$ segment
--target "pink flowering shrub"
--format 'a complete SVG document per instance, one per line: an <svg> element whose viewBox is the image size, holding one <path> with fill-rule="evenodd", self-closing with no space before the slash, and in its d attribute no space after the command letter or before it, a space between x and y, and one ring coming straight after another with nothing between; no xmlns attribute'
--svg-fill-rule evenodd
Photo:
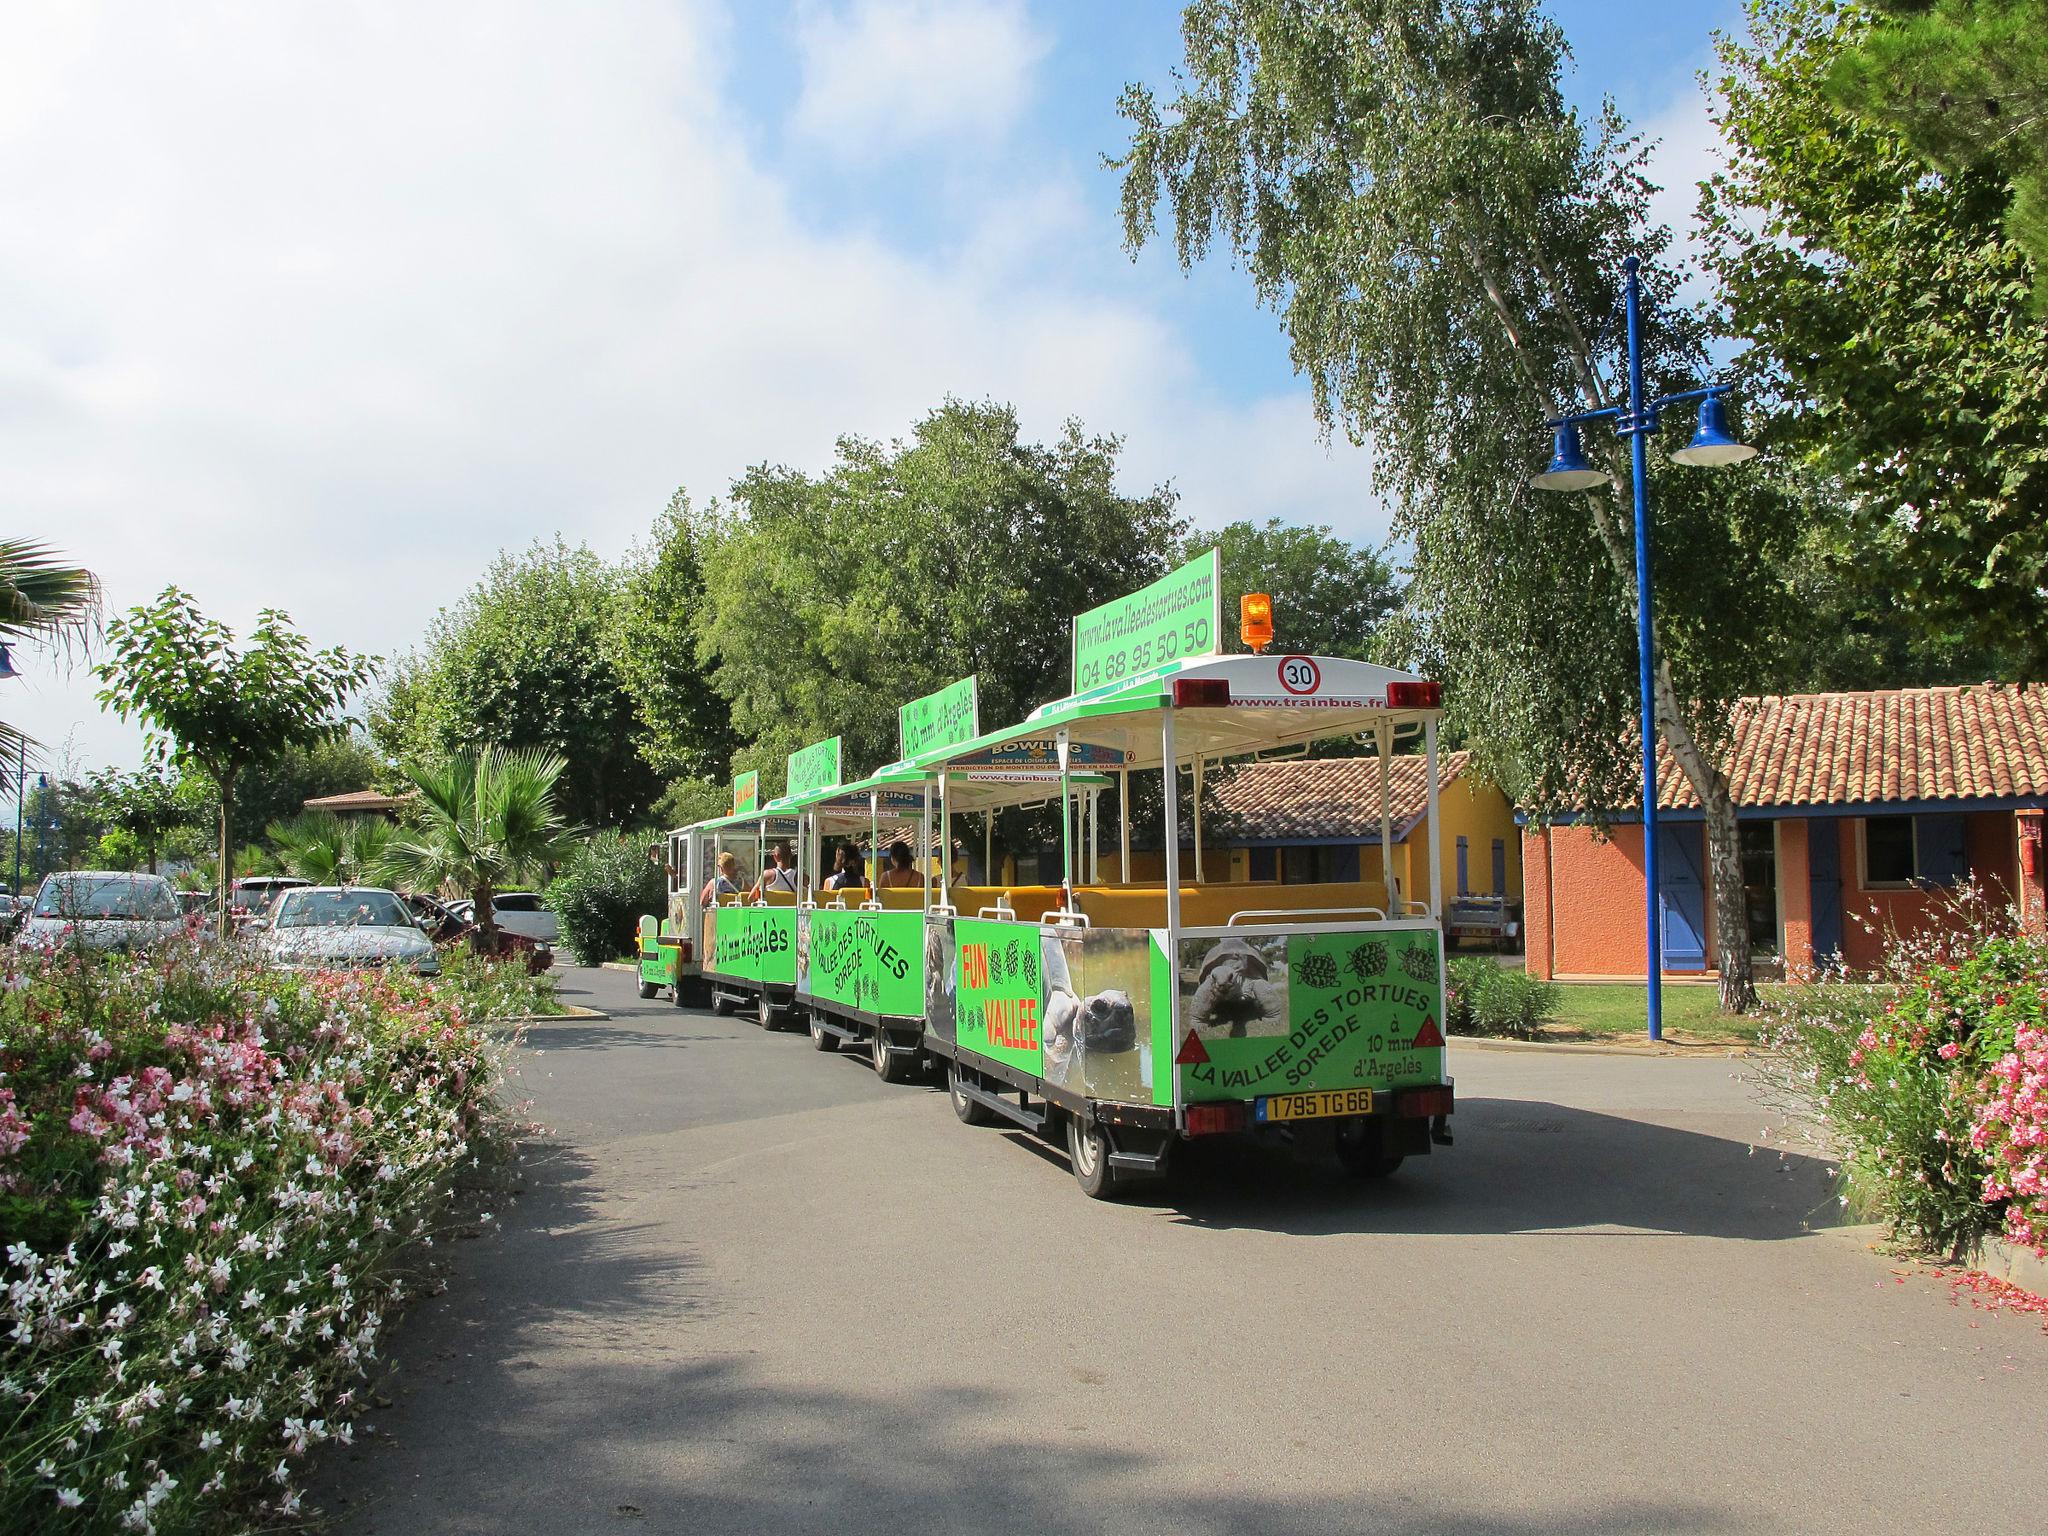
<svg viewBox="0 0 2048 1536"><path fill-rule="evenodd" d="M2032 1018L2016 1027L2013 1048L1989 1065L1970 1143L1988 1162L1983 1191L1988 1201L2003 1202L2005 1232L2014 1242L2029 1246L2037 1256L2048 1258L2048 1021L2048 986L2036 985L2025 997L2024 1007Z"/></svg>
<svg viewBox="0 0 2048 1536"><path fill-rule="evenodd" d="M0 1530L209 1532L296 1513L298 1465L314 1445L351 1438L359 1386L403 1289L402 1259L414 1245L430 1243L461 1173L501 1147L506 1130L493 1047L466 1018L461 993L406 976L273 972L228 947L184 943L143 958L11 955L0 980L0 1470Z"/></svg>
<svg viewBox="0 0 2048 1536"><path fill-rule="evenodd" d="M2038 1244L2048 1228L2047 1106L2041 1101L2048 1074L2048 940L2019 931L2009 915L1967 888L1952 900L1946 932L1888 945L1886 971L1877 983L1823 985L1795 990L1765 1042L1777 1049L1762 1073L1794 1110L1806 1112L1827 1152L1841 1160L1849 1203L1887 1224L1901 1241L1944 1254L1966 1255L2001 1226L2021 1241Z"/></svg>

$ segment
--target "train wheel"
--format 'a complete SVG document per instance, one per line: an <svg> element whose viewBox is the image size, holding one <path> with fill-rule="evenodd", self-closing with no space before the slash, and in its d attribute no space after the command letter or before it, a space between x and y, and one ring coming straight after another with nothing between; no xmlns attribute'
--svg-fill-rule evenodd
<svg viewBox="0 0 2048 1536"><path fill-rule="evenodd" d="M711 996L711 1009L714 1014L721 1017L730 1016L733 1011L732 1001L728 995L714 989Z"/></svg>
<svg viewBox="0 0 2048 1536"><path fill-rule="evenodd" d="M642 978L638 984L638 995L641 1000L652 1000L659 994L659 985Z"/></svg>
<svg viewBox="0 0 2048 1536"><path fill-rule="evenodd" d="M764 992L759 996L756 1013L756 1023L765 1031L774 1031L779 1027L776 1020L776 1011L768 994Z"/></svg>
<svg viewBox="0 0 2048 1536"><path fill-rule="evenodd" d="M871 1057L875 1073L882 1082L901 1083L907 1081L914 1071L916 1058L891 1050L887 1031L877 1025L871 1041Z"/></svg>
<svg viewBox="0 0 2048 1536"><path fill-rule="evenodd" d="M1405 1160L1405 1154L1396 1147L1394 1121L1386 1118L1356 1118L1338 1125L1335 1136L1335 1149L1338 1160L1347 1172L1358 1179L1380 1179L1392 1175Z"/></svg>
<svg viewBox="0 0 2048 1536"><path fill-rule="evenodd" d="M955 1115L962 1123L972 1126L988 1125L994 1122L996 1116L986 1105L968 1096L962 1090L962 1069L956 1061L948 1065L947 1076L949 1095Z"/></svg>
<svg viewBox="0 0 2048 1536"><path fill-rule="evenodd" d="M1078 1116L1068 1115L1067 1120L1067 1138L1074 1175L1083 1193L1092 1199L1112 1199L1119 1186L1118 1174L1109 1164L1110 1144L1100 1126L1093 1123L1084 1124Z"/></svg>
<svg viewBox="0 0 2048 1536"><path fill-rule="evenodd" d="M810 1015L809 1032L812 1045L815 1050L829 1053L838 1050L839 1038L823 1026L820 1015L814 1010Z"/></svg>

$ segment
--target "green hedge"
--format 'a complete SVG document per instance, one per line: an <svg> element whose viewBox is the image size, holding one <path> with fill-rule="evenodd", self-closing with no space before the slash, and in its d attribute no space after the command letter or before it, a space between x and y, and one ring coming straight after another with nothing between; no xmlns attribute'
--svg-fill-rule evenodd
<svg viewBox="0 0 2048 1536"><path fill-rule="evenodd" d="M563 939L582 963L592 965L634 953L638 919L645 914L665 915L668 906L665 871L647 858L647 838L602 833L579 846L547 891L548 906L557 914Z"/></svg>
<svg viewBox="0 0 2048 1536"><path fill-rule="evenodd" d="M1446 1009L1448 1030L1453 1034L1531 1038L1559 1015L1557 987L1518 970L1504 968L1490 958L1460 957L1449 962L1449 995Z"/></svg>

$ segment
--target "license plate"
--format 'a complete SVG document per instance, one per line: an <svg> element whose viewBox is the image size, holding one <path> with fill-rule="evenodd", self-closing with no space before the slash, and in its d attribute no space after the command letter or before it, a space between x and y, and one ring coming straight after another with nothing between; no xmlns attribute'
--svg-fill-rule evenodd
<svg viewBox="0 0 2048 1536"><path fill-rule="evenodd" d="M1262 1123L1370 1114L1373 1110L1375 1092L1370 1089L1337 1090L1273 1095L1255 1100L1255 1119Z"/></svg>

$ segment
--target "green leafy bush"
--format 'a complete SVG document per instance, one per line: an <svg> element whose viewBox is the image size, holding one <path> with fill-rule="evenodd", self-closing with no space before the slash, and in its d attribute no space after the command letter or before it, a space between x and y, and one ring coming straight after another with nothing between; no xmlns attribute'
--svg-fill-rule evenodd
<svg viewBox="0 0 2048 1536"><path fill-rule="evenodd" d="M1531 1039L1559 1014L1556 986L1518 970L1506 969L1487 957L1459 957L1449 961L1449 992L1446 1005L1447 1030L1454 1034Z"/></svg>
<svg viewBox="0 0 2048 1536"><path fill-rule="evenodd" d="M564 1010L556 997L554 976L547 972L531 973L522 954L500 959L480 954L466 941L441 948L441 976L419 983L450 997L464 1021L488 1021L561 1014Z"/></svg>
<svg viewBox="0 0 2048 1536"><path fill-rule="evenodd" d="M579 845L547 892L548 905L557 914L564 940L583 963L592 965L634 953L638 919L645 914L664 915L668 909L664 870L647 857L646 839L603 833Z"/></svg>
<svg viewBox="0 0 2048 1536"><path fill-rule="evenodd" d="M2023 1208L2030 1181L2025 1152L2009 1155L2007 1133L2014 1122L2014 1092L2027 1070L2020 1044L2040 1028L2048 1002L2048 941L2019 931L2010 916L1968 886L1945 904L1938 934L1888 941L1883 971L1876 983L1840 982L1792 991L1764 1039L1773 1051L1758 1068L1767 1091L1841 1167L1844 1203L1864 1216L1884 1222L1898 1240L1935 1253L1965 1255L2003 1225L2024 1242L2037 1236Z"/></svg>
<svg viewBox="0 0 2048 1536"><path fill-rule="evenodd" d="M445 1226L459 1179L510 1144L495 1046L425 980L402 973L279 971L228 945L164 944L145 956L9 955L0 995L0 1373L0 1530L189 1533L280 1527L298 1514L298 1467L314 1446L351 1439L360 1388L405 1291L407 1252Z"/></svg>

